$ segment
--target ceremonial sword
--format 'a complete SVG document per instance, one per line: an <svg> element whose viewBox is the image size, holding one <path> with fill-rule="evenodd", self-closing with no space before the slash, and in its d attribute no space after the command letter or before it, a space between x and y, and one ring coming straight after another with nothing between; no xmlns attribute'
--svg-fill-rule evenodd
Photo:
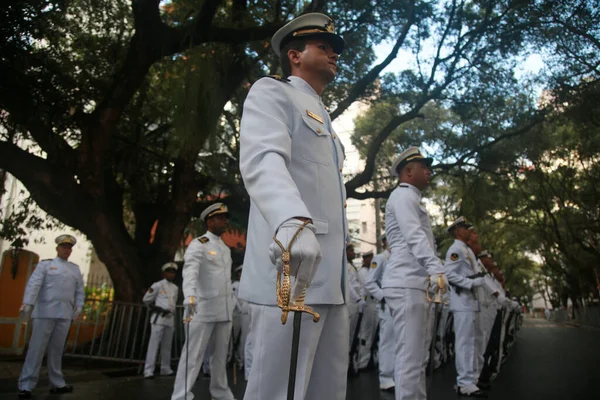
<svg viewBox="0 0 600 400"><path fill-rule="evenodd" d="M319 321L320 315L304 304L306 292L306 286L303 290L301 295L296 299L291 299L290 256L291 246L299 234L310 221L306 220L303 224L296 232L290 241L287 248L287 250L275 236L274 239L275 243L279 246L282 251L283 272L277 272L276 290L278 307L282 309L282 313L281 320L282 324L286 324L289 312L294 312L292 343L287 395L287 400L293 400L295 393L295 384L299 345L302 313L307 313L312 315L315 323Z"/></svg>
<svg viewBox="0 0 600 400"><path fill-rule="evenodd" d="M430 378L426 389L428 399L432 399L432 393L431 393L433 381L433 376L435 363L434 358L438 324L438 315L441 309L445 304L442 298L442 296L447 290L444 283L443 274L439 273L437 276L437 286L433 300L428 293L431 286L431 280L428 276L428 284L426 292L427 300L431 303L435 303L434 310L433 337L430 347L429 368Z"/></svg>

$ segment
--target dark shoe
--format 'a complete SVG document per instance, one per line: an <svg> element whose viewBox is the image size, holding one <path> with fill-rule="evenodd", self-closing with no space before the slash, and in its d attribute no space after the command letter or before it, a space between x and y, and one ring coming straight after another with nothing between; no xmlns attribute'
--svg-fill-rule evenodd
<svg viewBox="0 0 600 400"><path fill-rule="evenodd" d="M490 382L479 381L477 384L478 387L483 390L490 390L492 385L491 384Z"/></svg>
<svg viewBox="0 0 600 400"><path fill-rule="evenodd" d="M72 391L74 390L73 386L67 385L66 386L59 388L54 388L50 389L50 393L55 394L62 394L74 392Z"/></svg>
<svg viewBox="0 0 600 400"><path fill-rule="evenodd" d="M24 399L31 398L32 396L31 391L25 390L21 390L20 392L19 390L18 398Z"/></svg>
<svg viewBox="0 0 600 400"><path fill-rule="evenodd" d="M147 379L149 380L154 379L154 375L148 375L143 377L145 378L143 379Z"/></svg>
<svg viewBox="0 0 600 400"><path fill-rule="evenodd" d="M457 388L457 393L459 396L470 397L480 397L478 398L488 397L487 393L481 390L478 390L474 392L468 393L463 393L460 387Z"/></svg>
<svg viewBox="0 0 600 400"><path fill-rule="evenodd" d="M174 372L170 372L172 373L165 374L161 374L161 376L174 376L177 374Z"/></svg>

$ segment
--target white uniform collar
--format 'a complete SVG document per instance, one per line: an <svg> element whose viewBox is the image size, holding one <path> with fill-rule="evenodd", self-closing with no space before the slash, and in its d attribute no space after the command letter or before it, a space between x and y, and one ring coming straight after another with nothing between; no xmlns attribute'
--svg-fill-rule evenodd
<svg viewBox="0 0 600 400"><path fill-rule="evenodd" d="M412 190L420 197L421 197L421 191L413 185L409 183L405 182L401 182L398 186L402 186L407 187Z"/></svg>
<svg viewBox="0 0 600 400"><path fill-rule="evenodd" d="M289 76L288 79L289 79L291 84L296 88L312 96L317 97L320 101L320 97L316 92L306 81L301 78L297 76Z"/></svg>
<svg viewBox="0 0 600 400"><path fill-rule="evenodd" d="M215 235L215 234L208 230L207 229L205 236L207 236L209 239L217 241L221 240L220 236Z"/></svg>
<svg viewBox="0 0 600 400"><path fill-rule="evenodd" d="M468 248L468 245L464 242L456 238L455 237L454 242L459 244L467 248Z"/></svg>

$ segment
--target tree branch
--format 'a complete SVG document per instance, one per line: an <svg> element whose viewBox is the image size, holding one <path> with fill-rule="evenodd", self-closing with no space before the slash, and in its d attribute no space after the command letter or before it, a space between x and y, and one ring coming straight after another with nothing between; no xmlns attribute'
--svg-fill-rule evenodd
<svg viewBox="0 0 600 400"><path fill-rule="evenodd" d="M403 26L400 34L396 41L394 46L386 58L379 64L374 67L365 75L358 80L351 89L347 97L339 103L337 107L330 115L331 119L334 120L338 117L365 92L366 88L376 80L383 69L385 69L397 56L399 49L402 47L411 28L416 21L416 16L414 2L411 2L409 12L408 19Z"/></svg>
<svg viewBox="0 0 600 400"><path fill-rule="evenodd" d="M24 184L37 204L45 211L62 222L77 229L84 230L84 225L78 215L90 215L89 210L84 209L92 202L77 184L72 173L64 168L51 164L46 160L21 149L17 146L4 141L0 141L0 168L8 171Z"/></svg>

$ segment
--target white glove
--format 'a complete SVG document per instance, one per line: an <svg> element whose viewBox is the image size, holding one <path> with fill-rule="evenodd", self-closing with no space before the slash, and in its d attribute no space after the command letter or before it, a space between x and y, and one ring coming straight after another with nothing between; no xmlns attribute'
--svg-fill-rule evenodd
<svg viewBox="0 0 600 400"><path fill-rule="evenodd" d="M365 308L367 303L366 302L364 299L360 299L358 303L359 313L361 313L363 312Z"/></svg>
<svg viewBox="0 0 600 400"><path fill-rule="evenodd" d="M79 316L81 313L83 309L82 307L75 307L72 316L72 320L76 320Z"/></svg>
<svg viewBox="0 0 600 400"><path fill-rule="evenodd" d="M295 277L295 281L292 288L291 299L294 300L300 296L302 292L311 282L322 259L320 246L316 238L314 225L308 223L298 235L292 244L290 251L290 275ZM286 250L290 242L298 230L304 223L297 219L290 219L283 223L279 228L276 235L277 239ZM274 242L269 246L269 254L271 261L281 273L283 269L282 250L278 244Z"/></svg>
<svg viewBox="0 0 600 400"><path fill-rule="evenodd" d="M507 304L506 303L507 300L504 294L500 293L499 293L497 297L497 300L499 304L503 306Z"/></svg>
<svg viewBox="0 0 600 400"><path fill-rule="evenodd" d="M30 319L32 311L33 311L33 305L27 304L23 304L20 308L20 318L25 322Z"/></svg>
<svg viewBox="0 0 600 400"><path fill-rule="evenodd" d="M191 318L195 315L196 311L197 304L197 300L195 296L187 296L183 303L185 314L184 318Z"/></svg>
<svg viewBox="0 0 600 400"><path fill-rule="evenodd" d="M481 277L476 278L472 279L472 288L482 287L485 283L485 279Z"/></svg>
<svg viewBox="0 0 600 400"><path fill-rule="evenodd" d="M429 276L431 284L431 291L432 293L436 293L438 289L438 274L434 274L436 275L431 275ZM450 290L450 287L449 282L445 274L441 274L444 284L444 289L447 294Z"/></svg>

